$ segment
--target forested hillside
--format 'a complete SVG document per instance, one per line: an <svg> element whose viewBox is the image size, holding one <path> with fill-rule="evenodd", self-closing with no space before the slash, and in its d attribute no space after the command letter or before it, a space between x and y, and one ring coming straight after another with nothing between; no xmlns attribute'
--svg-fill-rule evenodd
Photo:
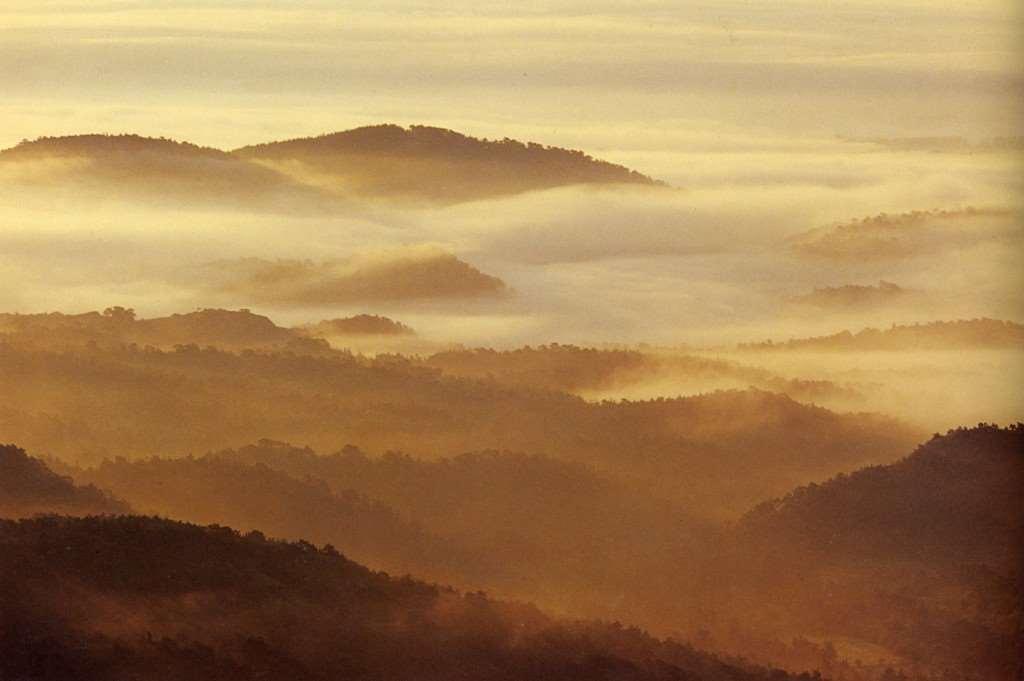
<svg viewBox="0 0 1024 681"><path fill-rule="evenodd" d="M32 457L15 445L0 445L0 517L29 517L38 513L61 513L73 515L108 514L120 514L129 512L129 505L92 485L76 485L71 478L57 475L42 461Z"/></svg>
<svg viewBox="0 0 1024 681"><path fill-rule="evenodd" d="M689 647L653 639L641 631L608 623L558 621L527 605L493 601L478 593L465 593L370 571L325 546L269 541L257 532L243 535L222 526L203 527L143 517L73 519L49 517L17 522L0 520L0 676L14 679L79 679L144 678L156 681L187 678L218 679L410 679L447 681L453 678L532 681L539 678L621 681L703 680L742 681L788 679L786 673L726 663Z"/></svg>
<svg viewBox="0 0 1024 681"><path fill-rule="evenodd" d="M763 391L725 391L690 398L591 403L567 394L448 376L400 357L366 359L340 353L305 355L288 352L232 352L186 345L171 351L125 347L63 352L0 345L0 375L20 390L0 395L0 426L28 448L79 461L115 456L181 455L225 448L263 437L332 451L350 442L374 451L404 450L429 459L480 449L510 450L587 463L630 484L646 486L652 495L672 498L710 516L736 515L760 500L783 493L797 485L865 464L891 461L918 442L920 432L894 419L872 414L839 414ZM744 475L756 466L757 476Z"/></svg>

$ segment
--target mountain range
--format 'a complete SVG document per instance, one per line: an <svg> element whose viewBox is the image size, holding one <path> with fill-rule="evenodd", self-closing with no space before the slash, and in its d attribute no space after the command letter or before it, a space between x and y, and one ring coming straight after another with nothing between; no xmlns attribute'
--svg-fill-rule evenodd
<svg viewBox="0 0 1024 681"><path fill-rule="evenodd" d="M442 127L383 125L365 127L314 137L259 144L228 151L165 139L126 134L114 135L91 134L28 140L0 153L0 166L11 170L13 179L28 183L60 184L108 192L115 196L135 195L154 200L187 195L191 202L228 201L259 205L325 205L348 199L384 199L418 203L455 203L572 185L661 185L656 180L622 166L595 159L580 151L508 139L496 140L477 139Z"/></svg>

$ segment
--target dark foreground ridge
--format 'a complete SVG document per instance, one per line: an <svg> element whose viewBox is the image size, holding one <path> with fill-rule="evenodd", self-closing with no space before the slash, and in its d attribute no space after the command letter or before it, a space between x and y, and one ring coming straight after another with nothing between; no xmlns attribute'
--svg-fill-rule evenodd
<svg viewBox="0 0 1024 681"><path fill-rule="evenodd" d="M128 513L130 509L126 503L91 485L81 486L75 484L70 478L57 475L44 462L30 456L22 449L13 445L0 445L0 517L25 517L40 513L63 513L75 515Z"/></svg>
<svg viewBox="0 0 1024 681"><path fill-rule="evenodd" d="M638 680L700 679L737 681L798 678L776 671L730 664L686 646L659 641L638 630L615 624L557 621L528 605L494 601L479 593L461 594L449 589L371 571L341 556L329 546L269 541L256 531L244 536L224 526L205 527L140 516L71 518L51 516L0 524L0 678L19 679L289 679L531 680L535 679Z"/></svg>

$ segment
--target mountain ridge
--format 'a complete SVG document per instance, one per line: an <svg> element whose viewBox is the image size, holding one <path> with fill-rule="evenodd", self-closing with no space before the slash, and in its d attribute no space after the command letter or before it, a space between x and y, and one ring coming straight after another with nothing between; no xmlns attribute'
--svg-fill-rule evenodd
<svg viewBox="0 0 1024 681"><path fill-rule="evenodd" d="M193 678L216 679L363 679L381 681L416 678L426 681L457 678L508 681L548 678L638 681L810 679L718 657L617 624L558 620L527 604L496 601L481 593L461 593L449 588L372 571L325 546L268 540L259 531L243 535L225 526L202 526L141 516L74 518L48 516L20 522L0 520L0 609L7 626L0 627L0 676L25 679Z"/></svg>
<svg viewBox="0 0 1024 681"><path fill-rule="evenodd" d="M271 193L329 202L347 198L391 199L417 203L456 203L573 185L608 185L665 186L659 181L624 166L591 157L582 151L510 139L494 140L473 137L451 130L432 126L381 124L314 136L266 142L225 150L165 138L126 134L111 135L98 133L39 137L0 151L0 163L52 159L83 159L92 161L86 172L75 175L53 175L90 183L100 180L130 181L132 187L154 193L183 190L210 199L223 195L235 198ZM174 181L165 187L167 177Z"/></svg>

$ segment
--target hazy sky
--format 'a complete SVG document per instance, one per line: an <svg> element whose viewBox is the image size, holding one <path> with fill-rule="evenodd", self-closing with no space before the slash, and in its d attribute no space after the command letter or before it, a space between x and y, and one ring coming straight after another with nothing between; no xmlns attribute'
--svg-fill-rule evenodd
<svg viewBox="0 0 1024 681"><path fill-rule="evenodd" d="M959 135L977 137L1017 134L1022 90L1021 16L1012 0L849 0L839 3L816 0L681 2L566 0L550 2L374 2L182 0L3 0L0 4L0 67L4 96L0 106L0 147L40 135L92 131L161 134L221 147L329 131L384 121L436 124L486 136L513 136L606 152L615 158L650 149L778 147L806 138Z"/></svg>
<svg viewBox="0 0 1024 681"><path fill-rule="evenodd" d="M511 137L576 148L630 166L683 189L658 193L559 189L481 203L411 211L395 206L323 216L278 215L181 205L161 208L65 202L47 185L36 198L0 187L0 308L84 310L125 303L145 314L162 314L204 305L242 306L245 300L215 300L194 289L195 274L181 269L231 257L331 260L384 249L439 247L506 281L516 294L500 303L446 310L418 307L320 310L264 309L281 321L297 322L360 311L391 313L436 336L478 343L608 340L696 341L833 332L837 327L987 315L1020 320L1024 313L1020 272L1022 155L996 148L968 154L936 139L908 149L903 138L962 136L975 141L1022 134L1022 17L1010 0L912 0L652 2L373 2L181 0L0 0L0 148L37 136L92 132L158 134L223 148L385 122L438 125L489 138ZM901 259L833 262L794 258L787 240L805 231L887 212L958 210L968 206L1004 210L997 220L967 220L914 232L915 252ZM784 301L820 286L875 285L881 278L920 292L929 303L847 317L817 314L793 318Z"/></svg>

